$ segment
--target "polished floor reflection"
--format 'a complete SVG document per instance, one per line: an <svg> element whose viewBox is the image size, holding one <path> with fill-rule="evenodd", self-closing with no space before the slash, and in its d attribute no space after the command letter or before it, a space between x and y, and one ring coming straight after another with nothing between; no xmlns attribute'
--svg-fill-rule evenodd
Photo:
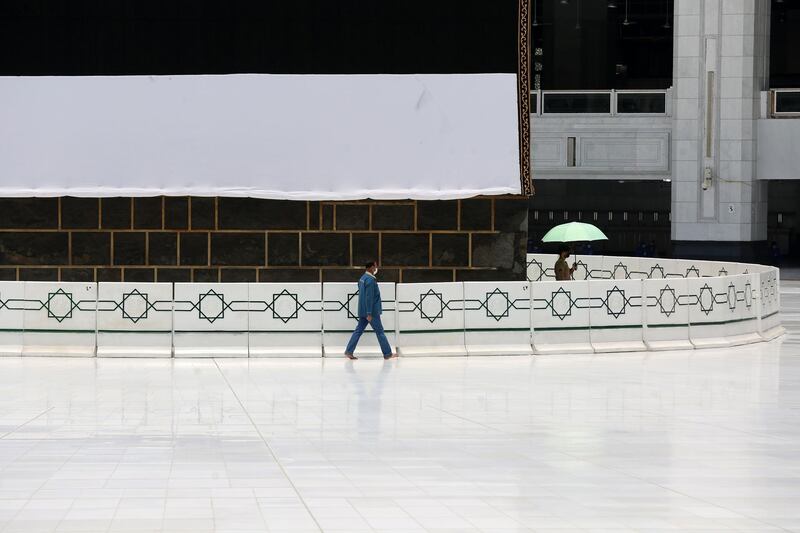
<svg viewBox="0 0 800 533"><path fill-rule="evenodd" d="M376 360L126 360L9 358L0 360L0 532L215 531L462 531L800 531L800 284L783 287L784 314L791 334L773 343L727 350L626 355Z"/></svg>

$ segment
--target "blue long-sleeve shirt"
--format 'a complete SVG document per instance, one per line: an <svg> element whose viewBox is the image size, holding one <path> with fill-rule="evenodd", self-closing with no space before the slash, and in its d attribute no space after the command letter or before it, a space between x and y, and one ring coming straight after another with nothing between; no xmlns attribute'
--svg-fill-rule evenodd
<svg viewBox="0 0 800 533"><path fill-rule="evenodd" d="M373 275L366 273L360 279L358 283L358 292L359 296L358 303L358 313L359 317L365 317L369 315L378 315L382 314L382 307L380 291L377 281Z"/></svg>

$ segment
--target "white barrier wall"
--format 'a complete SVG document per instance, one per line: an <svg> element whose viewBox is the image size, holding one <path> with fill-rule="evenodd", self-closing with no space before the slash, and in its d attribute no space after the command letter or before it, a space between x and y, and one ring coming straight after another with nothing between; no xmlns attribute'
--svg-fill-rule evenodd
<svg viewBox="0 0 800 533"><path fill-rule="evenodd" d="M640 258L591 256L577 257L576 281L550 282L556 255L535 254L528 257L528 275L541 281L394 284L380 283L385 313L382 317L389 341L405 356L599 353L734 346L772 339L784 333L780 320L779 272L776 268L760 265ZM340 357L356 323L358 293L356 283L241 284L0 282L0 355L58 355L141 357L321 357ZM357 350L362 355L380 355L374 333L368 327Z"/></svg>
<svg viewBox="0 0 800 533"><path fill-rule="evenodd" d="M97 357L172 357L173 288L171 284L160 283L100 283L98 291L97 314Z"/></svg>
<svg viewBox="0 0 800 533"><path fill-rule="evenodd" d="M769 269L758 273L759 282L760 324L760 331L763 337L767 340L773 339L783 334L783 329L781 325L779 312L780 308L779 273L778 269Z"/></svg>
<svg viewBox="0 0 800 533"><path fill-rule="evenodd" d="M728 284L725 278L708 277L687 280L690 302L689 314L690 322L690 339L695 347L701 348L730 346L730 343L726 336L727 332L727 322L734 318L728 306Z"/></svg>
<svg viewBox="0 0 800 533"><path fill-rule="evenodd" d="M530 284L526 282L477 282L464 284L464 307L465 341L468 355L524 355L532 353L531 340L531 299Z"/></svg>
<svg viewBox="0 0 800 533"><path fill-rule="evenodd" d="M406 356L451 355L467 355L464 328L464 301L463 283L414 283L397 285L398 353Z"/></svg>
<svg viewBox="0 0 800 533"><path fill-rule="evenodd" d="M639 258L624 258L626 259L615 257L602 257L603 270L609 273L609 279L623 280L632 279L632 274L638 272L639 264Z"/></svg>
<svg viewBox="0 0 800 533"><path fill-rule="evenodd" d="M533 346L536 354L568 353L592 353L593 349L591 344L590 321L591 300L589 293L589 281L573 281L565 283L557 282L541 282L532 284L532 302Z"/></svg>
<svg viewBox="0 0 800 533"><path fill-rule="evenodd" d="M641 279L654 279L683 278L682 274L672 269L678 266L677 265L673 265L671 261L666 261L662 259L640 258L639 263L639 272L642 274Z"/></svg>
<svg viewBox="0 0 800 533"><path fill-rule="evenodd" d="M574 262L577 268L573 276L575 280L588 280L611 279L611 272L605 269L602 256L580 256L573 261L573 258L568 259L568 262Z"/></svg>
<svg viewBox="0 0 800 533"><path fill-rule="evenodd" d="M756 284L756 276L749 274L742 274L721 278L728 282L726 294L727 303L731 314L726 325L726 337L731 345L740 345L749 344L760 341L758 309L755 294L757 290Z"/></svg>
<svg viewBox="0 0 800 533"><path fill-rule="evenodd" d="M690 300L687 280L678 278L644 280L642 283L645 304L644 313L644 341L648 349L653 351L691 349L693 348L689 335L689 316Z"/></svg>
<svg viewBox="0 0 800 533"><path fill-rule="evenodd" d="M173 340L175 357L248 357L249 304L248 297L248 283L175 283L174 288L174 331Z"/></svg>
<svg viewBox="0 0 800 533"><path fill-rule="evenodd" d="M558 258L557 254L528 254L527 259L527 280L533 282L555 280L554 265Z"/></svg>
<svg viewBox="0 0 800 533"><path fill-rule="evenodd" d="M705 261L693 261L656 258L609 256L601 256L574 254L567 260L571 266L574 262L578 267L573 276L574 280L621 279L644 279L710 277L744 274L757 272L759 268L771 268L758 265ZM527 254L527 281L540 281L555 280L554 265L559 256L555 254Z"/></svg>
<svg viewBox="0 0 800 533"><path fill-rule="evenodd" d="M23 346L22 355L37 356L94 356L96 347L96 315L97 283L80 283L24 282L25 302L23 324Z"/></svg>
<svg viewBox="0 0 800 533"><path fill-rule="evenodd" d="M326 357L341 357L352 334L358 322L358 283L323 283L323 322L324 328L323 339L324 353ZM379 283L383 312L381 319L388 340L393 349L397 344L396 336L395 289L396 285L392 283ZM368 326L358 343L357 350L358 356L383 356L373 330Z"/></svg>
<svg viewBox="0 0 800 533"><path fill-rule="evenodd" d="M248 287L249 309L249 356L254 357L322 357L322 286L317 283L295 283L291 284L271 283L250 283Z"/></svg>
<svg viewBox="0 0 800 533"><path fill-rule="evenodd" d="M681 277L685 279L696 278L703 277L700 269L695 262L682 260L677 260L677 273L680 274L676 277Z"/></svg>
<svg viewBox="0 0 800 533"><path fill-rule="evenodd" d="M0 356L18 356L22 354L23 346L24 315L23 311L25 307L24 290L24 282L2 281L0 285L0 323L2 327L0 331Z"/></svg>
<svg viewBox="0 0 800 533"><path fill-rule="evenodd" d="M599 280L589 282L590 308L590 336L593 350L597 353L640 351L646 350L643 334L643 282L636 280Z"/></svg>

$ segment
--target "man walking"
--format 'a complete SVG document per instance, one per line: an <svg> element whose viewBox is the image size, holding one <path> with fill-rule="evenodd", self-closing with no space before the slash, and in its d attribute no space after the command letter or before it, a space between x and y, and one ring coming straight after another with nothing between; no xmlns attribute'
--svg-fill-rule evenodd
<svg viewBox="0 0 800 533"><path fill-rule="evenodd" d="M378 271L377 262L373 261L366 264L366 270L358 282L358 323L345 350L345 356L352 360L358 359L354 354L357 344L367 325L370 324L377 337L385 360L396 358L396 354L392 353L392 349L386 337L381 321L382 307L380 291L375 277Z"/></svg>

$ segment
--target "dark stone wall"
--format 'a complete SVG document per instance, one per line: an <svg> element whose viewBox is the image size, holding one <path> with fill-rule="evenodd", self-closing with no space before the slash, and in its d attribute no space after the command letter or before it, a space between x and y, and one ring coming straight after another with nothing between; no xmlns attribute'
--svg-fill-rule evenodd
<svg viewBox="0 0 800 533"><path fill-rule="evenodd" d="M524 280L529 206L527 198L503 197L445 201L391 201L311 202L205 197L87 198L0 198L0 280L231 282L353 281L358 278L365 262L375 258L381 263L381 280L408 282L479 280Z"/></svg>

